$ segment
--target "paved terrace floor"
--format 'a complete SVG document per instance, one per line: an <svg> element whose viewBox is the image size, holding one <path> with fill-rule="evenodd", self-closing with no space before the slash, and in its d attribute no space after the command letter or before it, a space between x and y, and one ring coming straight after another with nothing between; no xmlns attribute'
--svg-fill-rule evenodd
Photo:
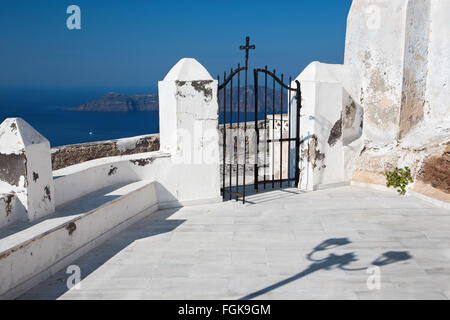
<svg viewBox="0 0 450 320"><path fill-rule="evenodd" d="M401 197L395 194L352 187L343 187L309 193L299 193L293 190L275 191L253 196L251 200L256 204L243 205L235 202L160 211L134 225L74 262L81 268L82 280L80 289L66 290L67 273L63 270L23 295L23 299L428 299L450 299L450 212L412 197ZM381 269L381 286L380 290L369 290L367 286L367 268L376 265Z"/></svg>

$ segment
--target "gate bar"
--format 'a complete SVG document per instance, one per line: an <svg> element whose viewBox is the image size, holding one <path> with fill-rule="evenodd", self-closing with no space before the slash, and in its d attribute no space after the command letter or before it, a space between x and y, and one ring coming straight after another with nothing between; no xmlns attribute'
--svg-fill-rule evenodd
<svg viewBox="0 0 450 320"><path fill-rule="evenodd" d="M238 83L237 112L238 110L237 117L237 133L236 150L237 154L236 159L236 169L237 167L236 174L236 201L238 200L239 194L238 196L239 190L239 153L240 123L240 71L238 73ZM241 69L240 64L238 64L238 70L242 70Z"/></svg>
<svg viewBox="0 0 450 320"><path fill-rule="evenodd" d="M255 163L254 166L254 188L257 192L258 190L258 174L259 176L258 167L259 145L259 141L260 139L259 135L258 118L258 73L255 69L254 71L254 83L255 105L255 121L256 143Z"/></svg>
<svg viewBox="0 0 450 320"><path fill-rule="evenodd" d="M226 131L225 124L226 110L224 109L223 113L224 117L223 136L223 144L222 148L223 158L223 163L222 182L222 186L223 198L224 200L225 190L225 182L224 184L225 178L225 159L226 145L225 147L226 141ZM220 77L218 74L217 79L218 79L218 83L220 83ZM220 108L219 92L218 93L218 98L219 106Z"/></svg>
<svg viewBox="0 0 450 320"><path fill-rule="evenodd" d="M272 93L273 98L273 102L272 119L272 139L276 138L275 137L275 91L275 79L273 76L273 95ZM271 164L272 170L272 188L276 187L275 186L274 170L275 156L275 145L273 141L272 144L272 166ZM274 68L273 74L275 75L276 71Z"/></svg>
<svg viewBox="0 0 450 320"><path fill-rule="evenodd" d="M231 191L232 189L232 168L234 152L234 148L233 129L233 78L231 78L230 87L230 142L232 146L232 148L229 153L230 155L230 160L229 171L230 169L229 178L229 187ZM232 194L230 192L229 196L229 200L233 199L232 198ZM233 68L231 68L231 70L230 74L233 74Z"/></svg>
<svg viewBox="0 0 450 320"><path fill-rule="evenodd" d="M223 159L223 187L224 191L225 191L226 185L225 179L226 177L226 145L227 141L226 136L227 136L226 119L226 86L225 84L223 91L223 96L224 102L223 100L224 116L224 122L223 126L224 132L224 136ZM226 72L224 72L224 79L226 79ZM224 194L223 199L225 199L225 193Z"/></svg>
<svg viewBox="0 0 450 320"><path fill-rule="evenodd" d="M281 93L280 112L280 140L283 136L283 86L281 86L280 95ZM283 155L283 144L281 141L280 144L280 188L282 188L283 184L282 180L283 180ZM281 74L281 82L283 82L283 74Z"/></svg>
<svg viewBox="0 0 450 320"><path fill-rule="evenodd" d="M301 102L302 98L301 91L300 83L297 79L296 81L297 87L296 94L297 106L296 123L297 121L296 128L296 149L295 178L295 185L298 186L300 173L299 169L300 155L299 156L300 150L300 120Z"/></svg>
<svg viewBox="0 0 450 320"><path fill-rule="evenodd" d="M289 141L290 141L291 137L291 127L292 123L291 112L291 90L288 90L288 137ZM289 142L288 143L288 178L291 178L291 142ZM293 78L289 77L289 86L291 85L292 79Z"/></svg>
<svg viewBox="0 0 450 320"><path fill-rule="evenodd" d="M264 124L266 139L269 138L267 128L267 69L268 69L266 64L265 69L265 104L264 109L265 107L264 116ZM266 140L264 147L265 145L264 158L264 189L266 189L266 172L267 154L267 149L266 151L267 146L267 142Z"/></svg>

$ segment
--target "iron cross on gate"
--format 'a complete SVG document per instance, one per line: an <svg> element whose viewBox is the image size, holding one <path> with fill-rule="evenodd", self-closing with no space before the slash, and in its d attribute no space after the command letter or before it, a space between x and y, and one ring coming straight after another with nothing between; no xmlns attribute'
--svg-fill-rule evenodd
<svg viewBox="0 0 450 320"><path fill-rule="evenodd" d="M253 50L255 49L255 45L250 45L250 37L247 36L246 38L246 42L245 46L240 46L240 50L244 50L246 51L245 56L245 65L246 71L248 68L248 62L249 50Z"/></svg>

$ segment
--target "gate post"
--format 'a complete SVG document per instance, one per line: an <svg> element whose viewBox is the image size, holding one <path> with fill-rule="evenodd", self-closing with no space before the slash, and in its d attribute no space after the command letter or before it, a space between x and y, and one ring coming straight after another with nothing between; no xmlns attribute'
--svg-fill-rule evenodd
<svg viewBox="0 0 450 320"><path fill-rule="evenodd" d="M346 121L343 102L344 98L343 84L333 77L329 66L317 63L312 63L295 79L301 83L302 97L302 107L300 135L302 142L300 149L301 154L300 167L299 188L310 191L348 184L345 177L344 166L344 153L343 136L345 128L343 125Z"/></svg>
<svg viewBox="0 0 450 320"><path fill-rule="evenodd" d="M172 194L164 194L164 197L175 197L185 202L194 202L198 199L215 201L221 201L220 192L219 137L218 124L218 101L217 96L218 82L212 78L208 71L195 59L185 58L179 61L169 72L163 81L159 81L160 150L171 154L172 168L166 187ZM163 202L169 200L164 198Z"/></svg>

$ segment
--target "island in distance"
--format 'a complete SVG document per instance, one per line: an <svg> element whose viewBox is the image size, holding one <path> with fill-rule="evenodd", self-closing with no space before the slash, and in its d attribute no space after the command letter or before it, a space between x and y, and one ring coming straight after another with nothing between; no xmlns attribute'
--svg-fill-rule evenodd
<svg viewBox="0 0 450 320"><path fill-rule="evenodd" d="M65 109L70 111L101 112L121 112L150 111L158 111L159 105L158 94L143 94L135 95L112 93L107 93L107 94L99 98L76 107ZM283 98L283 110L287 112L287 94L285 89L284 91L282 96L279 90L275 90L275 95L270 87L266 93L263 87L259 87L258 99L260 100L259 109L261 113L266 107L269 114L275 109L277 113L281 106L281 95ZM248 86L247 90L248 104L248 112L254 112L254 96L255 92L253 86ZM233 101L232 106L233 110L237 111L238 99L237 90L233 90ZM239 97L241 109L243 112L244 100L244 88L241 88ZM226 110L230 109L229 103L227 103ZM223 105L221 104L219 109L223 110ZM228 91L227 101L230 101ZM266 104L264 103L266 96L267 98Z"/></svg>
<svg viewBox="0 0 450 320"><path fill-rule="evenodd" d="M71 108L65 110L78 111L101 111L105 112L124 111L154 111L158 110L158 94L148 94L132 95L113 93L107 93L107 94L98 99L81 105L77 107Z"/></svg>

